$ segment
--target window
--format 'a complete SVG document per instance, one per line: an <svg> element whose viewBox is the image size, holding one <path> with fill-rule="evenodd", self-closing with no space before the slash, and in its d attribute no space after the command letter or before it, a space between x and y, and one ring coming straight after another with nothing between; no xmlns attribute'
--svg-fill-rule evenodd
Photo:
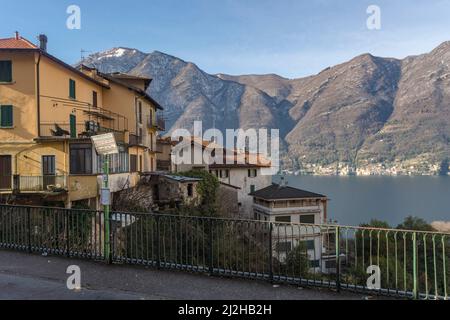
<svg viewBox="0 0 450 320"><path fill-rule="evenodd" d="M133 172L137 172L137 155L130 155L130 171Z"/></svg>
<svg viewBox="0 0 450 320"><path fill-rule="evenodd" d="M307 250L314 250L315 248L315 244L314 240L304 240L306 241L302 241L302 243Z"/></svg>
<svg viewBox="0 0 450 320"><path fill-rule="evenodd" d="M187 189L188 197L193 197L193 184L188 184Z"/></svg>
<svg viewBox="0 0 450 320"><path fill-rule="evenodd" d="M292 250L292 243L289 241L285 242L278 242L276 245L276 250L279 252L288 252Z"/></svg>
<svg viewBox="0 0 450 320"><path fill-rule="evenodd" d="M220 178L228 178L229 176L229 171L228 169L226 170L220 170Z"/></svg>
<svg viewBox="0 0 450 320"><path fill-rule="evenodd" d="M69 79L69 97L72 99L76 99L76 84L75 80L71 79Z"/></svg>
<svg viewBox="0 0 450 320"><path fill-rule="evenodd" d="M0 127L5 128L9 128L13 126L13 106L9 105L2 105L0 108Z"/></svg>
<svg viewBox="0 0 450 320"><path fill-rule="evenodd" d="M291 216L279 216L275 218L275 221L278 222L285 222L290 223L291 221Z"/></svg>
<svg viewBox="0 0 450 320"><path fill-rule="evenodd" d="M0 155L0 190L7 190L11 189L12 185L12 156L10 155Z"/></svg>
<svg viewBox="0 0 450 320"><path fill-rule="evenodd" d="M153 133L150 133L150 144L149 146L151 151L154 151L154 138Z"/></svg>
<svg viewBox="0 0 450 320"><path fill-rule="evenodd" d="M92 144L70 144L70 174L93 174L92 165Z"/></svg>
<svg viewBox="0 0 450 320"><path fill-rule="evenodd" d="M141 154L139 157L139 172L143 172L143 157Z"/></svg>
<svg viewBox="0 0 450 320"><path fill-rule="evenodd" d="M300 215L300 223L310 224L314 224L315 222L315 216L313 215Z"/></svg>
<svg viewBox="0 0 450 320"><path fill-rule="evenodd" d="M73 114L70 114L69 118L70 128L70 134L71 138L77 138L76 118L77 117Z"/></svg>
<svg viewBox="0 0 450 320"><path fill-rule="evenodd" d="M0 84L1 82L5 83L9 83L12 82L12 61L0 61Z"/></svg>
<svg viewBox="0 0 450 320"><path fill-rule="evenodd" d="M140 100L138 103L138 120L141 125L142 123L142 103Z"/></svg>
<svg viewBox="0 0 450 320"><path fill-rule="evenodd" d="M45 155L47 156L42 156L42 172L44 176L49 175L55 175L56 173L55 162L55 156L53 155Z"/></svg>
<svg viewBox="0 0 450 320"><path fill-rule="evenodd" d="M254 193L255 191L255 185L251 185L250 188L250 193Z"/></svg>
<svg viewBox="0 0 450 320"><path fill-rule="evenodd" d="M257 177L257 170L255 169L248 169L248 177L252 178Z"/></svg>
<svg viewBox="0 0 450 320"><path fill-rule="evenodd" d="M124 173L129 172L129 156L127 151L119 145L119 154L115 154L109 155L109 166L110 172L111 174ZM97 172L103 172L103 171L105 156L97 155Z"/></svg>
<svg viewBox="0 0 450 320"><path fill-rule="evenodd" d="M310 263L310 267L313 268L319 268L320 266L320 260L311 260Z"/></svg>
<svg viewBox="0 0 450 320"><path fill-rule="evenodd" d="M94 108L97 108L98 106L98 95L96 91L93 91L92 104Z"/></svg>

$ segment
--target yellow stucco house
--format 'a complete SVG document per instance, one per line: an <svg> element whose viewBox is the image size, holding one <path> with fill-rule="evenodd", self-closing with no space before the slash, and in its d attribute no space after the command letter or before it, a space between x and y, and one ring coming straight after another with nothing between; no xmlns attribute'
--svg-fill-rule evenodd
<svg viewBox="0 0 450 320"><path fill-rule="evenodd" d="M0 200L31 204L42 204L47 203L69 207L82 203L92 208L98 208L99 191L103 158L97 155L90 138L94 135L113 131L119 146L120 154L111 156L111 191L115 192L134 186L139 179L139 173L156 171L156 139L159 130L163 129L164 122L157 112L163 108L145 92L152 79L120 74L103 74L94 69L83 66L75 68L47 53L47 37L41 34L39 47L17 34L12 38L0 39Z"/></svg>

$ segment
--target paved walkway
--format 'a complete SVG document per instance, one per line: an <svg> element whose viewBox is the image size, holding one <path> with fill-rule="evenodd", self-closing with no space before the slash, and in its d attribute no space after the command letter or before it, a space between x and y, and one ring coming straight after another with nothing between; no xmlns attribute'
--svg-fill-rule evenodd
<svg viewBox="0 0 450 320"><path fill-rule="evenodd" d="M364 296L347 293L338 294L328 290L308 289L302 289L291 286L273 286L269 283L257 281L211 277L204 275L173 271L162 271L135 266L109 265L100 262L72 259L50 256L32 255L24 253L0 250L0 299L89 300L167 300L228 300L326 300L349 299L364 299ZM66 270L69 265L76 265L80 267L82 289L77 292L68 290L66 286L67 277Z"/></svg>

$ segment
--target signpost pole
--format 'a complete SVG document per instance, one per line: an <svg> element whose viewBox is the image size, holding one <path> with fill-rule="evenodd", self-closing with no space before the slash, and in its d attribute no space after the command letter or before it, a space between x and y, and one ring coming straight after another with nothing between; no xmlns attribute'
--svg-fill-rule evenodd
<svg viewBox="0 0 450 320"><path fill-rule="evenodd" d="M104 204L104 208L105 238L105 246L104 250L105 254L105 258L110 262L110 204ZM105 154L103 173L104 173L103 180L103 186L105 190L109 190L109 156Z"/></svg>
<svg viewBox="0 0 450 320"><path fill-rule="evenodd" d="M111 232L110 228L111 224L110 217L111 193L109 187L109 175L110 171L109 164L109 155L114 154L118 154L119 150L113 133L106 133L108 134L97 135L91 137L93 143L98 154L104 157L103 166L103 181L101 191L101 204L103 205L104 221L104 258L110 263L112 262L111 247Z"/></svg>

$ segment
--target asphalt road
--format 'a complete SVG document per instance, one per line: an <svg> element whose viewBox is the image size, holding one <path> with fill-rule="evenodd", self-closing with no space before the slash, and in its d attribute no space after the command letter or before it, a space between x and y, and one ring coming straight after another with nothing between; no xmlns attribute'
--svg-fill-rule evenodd
<svg viewBox="0 0 450 320"><path fill-rule="evenodd" d="M21 299L38 300L183 300L321 300L364 299L364 296L344 292L339 294L325 289L303 289L292 286L273 286L269 283L257 281L212 277L204 275L173 271L163 271L141 267L117 265L109 265L99 262L71 259L61 257L34 255L24 253L0 250L0 299L5 300ZM66 271L69 265L78 265L81 270L81 291L72 291L67 289L66 282L69 276Z"/></svg>

